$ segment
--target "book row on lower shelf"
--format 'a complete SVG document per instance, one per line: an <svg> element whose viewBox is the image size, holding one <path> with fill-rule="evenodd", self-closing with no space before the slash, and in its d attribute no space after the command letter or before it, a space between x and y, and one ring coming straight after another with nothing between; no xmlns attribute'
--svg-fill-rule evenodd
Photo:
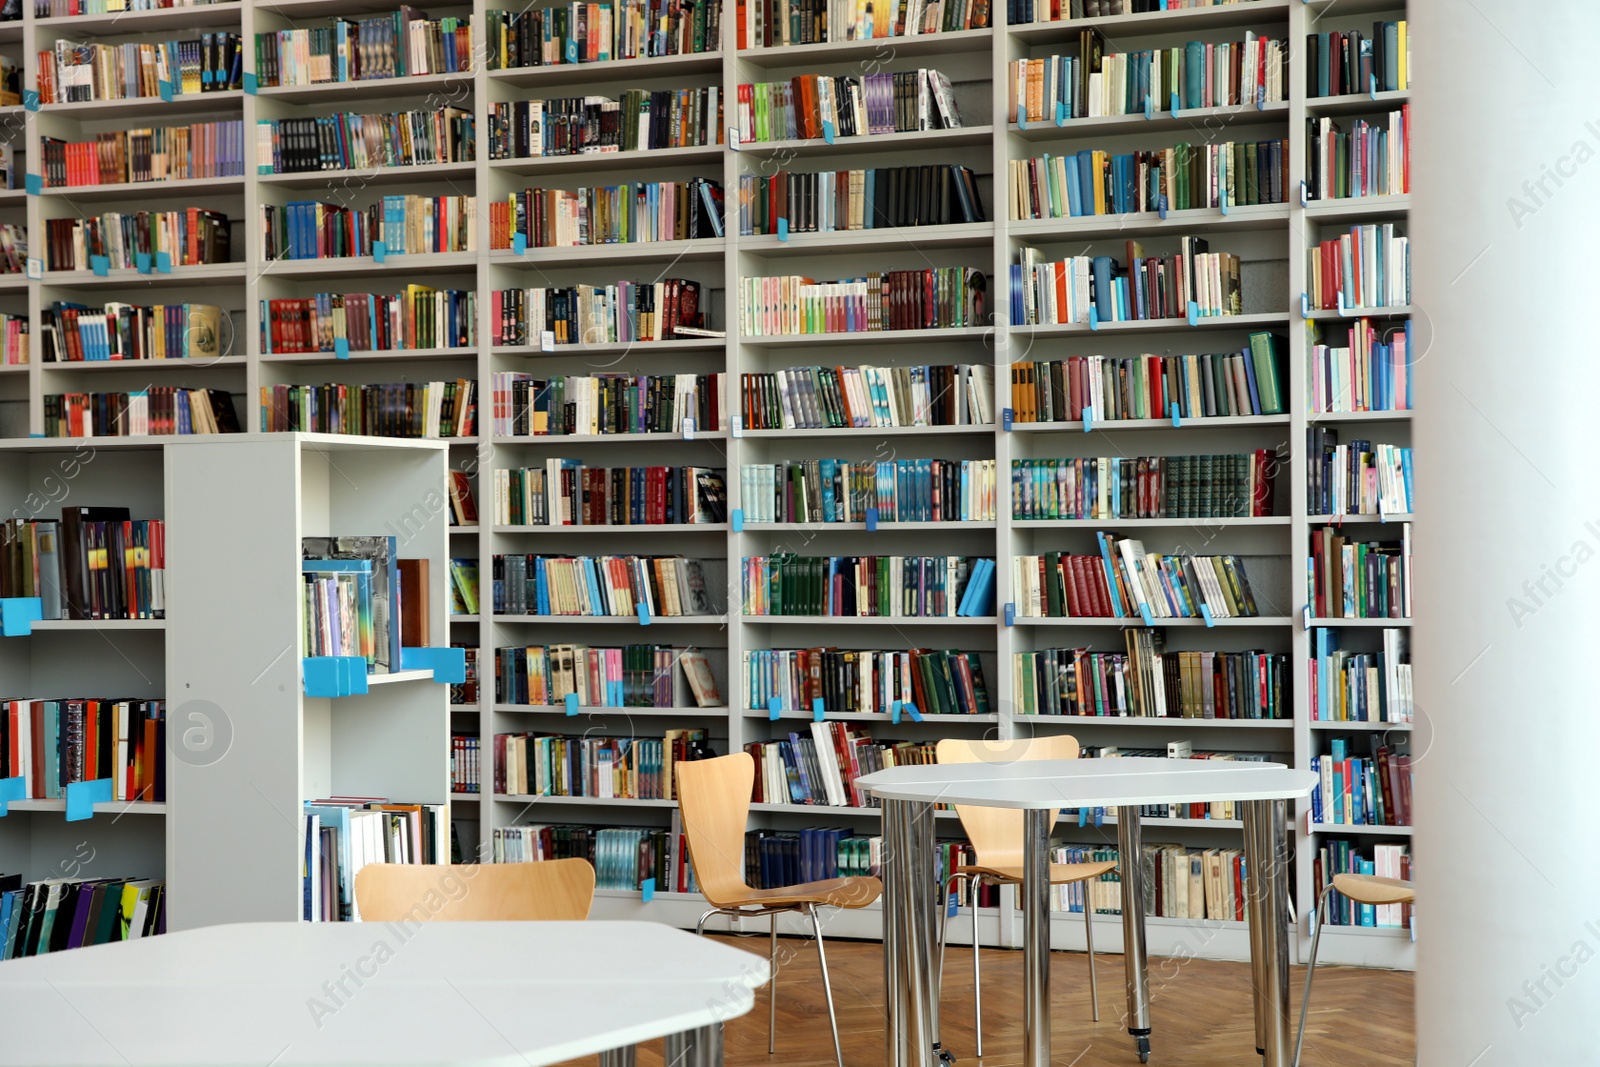
<svg viewBox="0 0 1600 1067"><path fill-rule="evenodd" d="M952 81L944 72L926 68L895 72L879 71L854 75L802 75L781 81L738 85L738 127L740 141L745 144L802 139L831 141L836 137L863 137L906 132L960 128L963 124Z"/></svg>
<svg viewBox="0 0 1600 1067"><path fill-rule="evenodd" d="M726 610L723 602L726 585L726 561L714 559L689 559L673 556L603 556L561 557L510 553L493 557L493 604L496 615L638 617L641 621L663 616L708 616L712 622Z"/></svg>
<svg viewBox="0 0 1600 1067"><path fill-rule="evenodd" d="M880 806L878 799L855 785L857 777L890 767L936 763L935 746L933 742L874 740L866 727L847 726L840 722L812 722L802 731L788 733L787 739L747 743L744 748L754 761L756 768L751 803L865 808Z"/></svg>
<svg viewBox="0 0 1600 1067"><path fill-rule="evenodd" d="M1098 423L1139 419L1168 419L1175 412L1180 422L1184 419L1273 415L1288 413L1285 389L1287 341L1280 335L1256 331L1243 349L1228 353L1118 357L1097 355L1071 356L1061 360L1011 363L1013 421L1021 423L1080 422Z"/></svg>
<svg viewBox="0 0 1600 1067"><path fill-rule="evenodd" d="M185 359L209 359L223 354L223 320L232 320L219 306L200 303L157 304L146 306L120 302L107 303L99 307L58 301L41 310L40 349L43 363ZM27 321L12 319L25 327Z"/></svg>
<svg viewBox="0 0 1600 1067"><path fill-rule="evenodd" d="M651 799L675 799L673 764L706 756L706 731L698 729L666 729L662 738L514 733L494 735L494 791L497 795Z"/></svg>
<svg viewBox="0 0 1600 1067"><path fill-rule="evenodd" d="M369 171L390 167L422 166L473 161L476 153L472 112L461 108L447 106L433 109L380 113L346 112L307 118L258 119L256 133L257 174L292 174L325 171Z"/></svg>
<svg viewBox="0 0 1600 1067"><path fill-rule="evenodd" d="M260 390L260 428L263 433L293 431L417 438L468 438L477 435L476 380L458 379L454 381L379 383L358 385L335 383L311 385L263 385Z"/></svg>
<svg viewBox="0 0 1600 1067"><path fill-rule="evenodd" d="M897 715L909 706L922 713L990 715L994 710L979 653L954 649L842 650L831 646L805 649L757 649L744 651L745 708L775 716L780 712L871 713Z"/></svg>
<svg viewBox="0 0 1600 1067"><path fill-rule="evenodd" d="M111 269L137 269L146 274L153 268L229 263L231 259L230 221L224 213L204 208L192 207L170 211L109 212L99 216L45 219L46 267L52 271L94 271L101 273Z"/></svg>
<svg viewBox="0 0 1600 1067"><path fill-rule="evenodd" d="M1327 753L1311 756L1311 771L1319 777L1310 799L1312 823L1321 827L1356 826L1410 827L1412 823L1412 755L1397 752L1378 735L1373 735L1365 745L1355 738L1335 737L1329 739ZM1369 750L1363 755L1352 755L1352 742Z"/></svg>
<svg viewBox="0 0 1600 1067"><path fill-rule="evenodd" d="M1120 153L1086 149L1068 155L1048 155L1008 161L1011 221L1086 217L1169 211L1285 203L1288 199L1288 139L1194 145L1181 142L1170 148Z"/></svg>
<svg viewBox="0 0 1600 1067"><path fill-rule="evenodd" d="M747 337L813 335L904 330L954 329L989 325L988 280L984 271L967 267L936 267L917 270L888 270L823 282L801 275L767 276L740 276L740 332Z"/></svg>
<svg viewBox="0 0 1600 1067"><path fill-rule="evenodd" d="M1013 60L1008 64L1008 114L1019 122L1068 124L1068 120L1207 108L1275 104L1288 101L1289 41L1246 32L1241 39L1220 42L1190 41L1159 48L1116 52L1098 26L1079 30L1077 55L1060 54ZM1061 6L1053 0L1007 0L1017 8L1011 24L1038 22L1036 15Z"/></svg>
<svg viewBox="0 0 1600 1067"><path fill-rule="evenodd" d="M1403 628L1383 628L1379 637L1380 647L1370 652L1338 647L1346 632L1319 626L1311 630L1312 670L1310 693L1310 719L1320 722L1373 722L1411 724L1415 719L1412 668L1409 658L1409 633Z"/></svg>
<svg viewBox="0 0 1600 1067"><path fill-rule="evenodd" d="M643 282L621 280L610 285L580 285L496 290L491 293L490 331L493 344L551 351L560 346L680 340L686 337L723 337L711 329L710 291L694 280L661 277Z"/></svg>
<svg viewBox="0 0 1600 1067"><path fill-rule="evenodd" d="M991 8L987 0L894 0L874 6L859 0L838 0L815 12L786 0L737 0L738 30L737 48L747 50L801 45L896 38L983 29L991 26Z"/></svg>
<svg viewBox="0 0 1600 1067"><path fill-rule="evenodd" d="M772 372L741 373L740 377L742 418L745 429L823 429L918 426L991 425L993 421L992 367L987 364L916 364L896 367L796 366Z"/></svg>
<svg viewBox="0 0 1600 1067"><path fill-rule="evenodd" d="M495 469L496 523L519 526L666 525L722 524L728 522L725 470L707 467L590 467L572 459L550 458L544 468Z"/></svg>
<svg viewBox="0 0 1600 1067"><path fill-rule="evenodd" d="M36 72L38 103L47 104L161 97L165 98L242 89L243 75L241 41L238 33L207 32L194 39L112 44L56 40L52 48L38 51Z"/></svg>
<svg viewBox="0 0 1600 1067"><path fill-rule="evenodd" d="M976 175L966 166L940 164L812 172L785 171L739 176L739 232L742 236L775 234L783 241L793 234L983 223L986 218Z"/></svg>
<svg viewBox="0 0 1600 1067"><path fill-rule="evenodd" d="M1188 236L1177 238L1178 250L1148 257L1140 241L1127 240L1125 262L1119 265L1111 255L1081 255L1050 262L1039 249L1023 248L1010 268L1010 312L1013 326L1103 323L1242 315L1244 302L1240 257L1232 253L1211 253L1207 239Z"/></svg>
<svg viewBox="0 0 1600 1067"><path fill-rule="evenodd" d="M615 98L601 95L491 103L489 111L489 159L500 160L598 154L721 145L724 137L724 100L720 84L701 87L666 90L628 89Z"/></svg>
<svg viewBox="0 0 1600 1067"><path fill-rule="evenodd" d="M44 188L65 188L234 177L244 176L243 121L238 119L180 125L145 127L96 133L92 140L68 141L52 137L40 137L40 173Z"/></svg>
<svg viewBox="0 0 1600 1067"><path fill-rule="evenodd" d="M341 83L471 71L474 65L474 49L471 19L452 16L431 19L410 6L384 14L341 16L328 27L310 27L255 34L255 66L261 87Z"/></svg>
<svg viewBox="0 0 1600 1067"><path fill-rule="evenodd" d="M1371 35L1351 29L1316 32L1307 35L1305 57L1306 96L1313 99L1350 94L1405 91L1411 87L1408 21L1376 20Z"/></svg>
<svg viewBox="0 0 1600 1067"><path fill-rule="evenodd" d="M995 460L901 459L874 461L853 461L842 459L791 460L773 464L746 464L740 469L743 521L746 525L768 523L840 523L993 521L997 515Z"/></svg>
<svg viewBox="0 0 1600 1067"><path fill-rule="evenodd" d="M1237 762L1267 762L1274 758L1270 754L1196 750L1189 740L1167 742L1165 749L1106 745L1083 746L1079 758L1092 759L1148 758L1185 759ZM1235 800L1214 800L1202 802L1145 804L1137 806L1139 817L1203 821L1233 822L1240 819L1241 807ZM1103 825L1106 808L1067 808L1062 811L1063 816L1076 819L1080 827L1092 822L1097 826Z"/></svg>
<svg viewBox="0 0 1600 1067"><path fill-rule="evenodd" d="M260 301L260 343L263 354L327 353L346 358L350 353L424 349L470 349L476 347L478 307L475 292L468 290L445 290L409 283L403 292L392 294L364 293L319 293L309 297L267 299Z"/></svg>
<svg viewBox="0 0 1600 1067"><path fill-rule="evenodd" d="M1355 439L1346 444L1339 444L1337 430L1314 426L1308 428L1307 460L1307 512L1312 515L1398 515L1411 513L1413 506L1413 457L1411 448L1389 444L1377 444L1365 439Z"/></svg>
<svg viewBox="0 0 1600 1067"><path fill-rule="evenodd" d="M1253 452L1228 455L1093 457L1017 460L1011 461L1012 518L1024 520L1102 520L1106 519L1264 517L1274 515L1274 484L1282 461L1271 450L1259 449Z"/></svg>
<svg viewBox="0 0 1600 1067"><path fill-rule="evenodd" d="M493 653L496 703L532 707L560 707L568 704L568 696L575 698L569 710L601 708L716 708L723 705L722 695L706 653L695 647L642 644L609 647L564 644L496 648Z"/></svg>
<svg viewBox="0 0 1600 1067"><path fill-rule="evenodd" d="M477 198L473 196L432 196L397 194L383 196L380 201L366 208L312 201L260 205L259 228L266 260L303 260L368 257L382 263L387 254L414 254L476 251L477 245Z"/></svg>
<svg viewBox="0 0 1600 1067"><path fill-rule="evenodd" d="M164 802L166 798L166 718L164 701L140 699L89 699L0 699L0 779L21 779L22 796L13 799L59 800L68 797L69 787L108 779L110 787L105 799L114 802Z"/></svg>
<svg viewBox="0 0 1600 1067"><path fill-rule="evenodd" d="M1411 522L1401 523L1400 541L1364 541L1345 537L1337 525L1314 528L1311 534L1310 566L1307 572L1307 600L1317 618L1371 618L1408 619L1412 617L1412 587Z"/></svg>
<svg viewBox="0 0 1600 1067"><path fill-rule="evenodd" d="M1081 647L1044 649L1014 653L1012 669L1015 714L1109 718L1164 717L1215 720L1286 720L1291 717L1293 681L1289 655L1256 649L1238 652L1203 650L1168 650L1164 630L1132 628L1125 632L1126 652L1097 652Z"/></svg>
<svg viewBox="0 0 1600 1067"><path fill-rule="evenodd" d="M1375 844L1370 847L1370 856L1362 856L1360 847L1350 840L1320 840L1313 861L1313 888L1320 895L1336 875L1346 873L1373 875L1412 881L1415 877L1414 864L1408 847L1400 844ZM1410 929L1414 923L1413 904L1376 905L1359 904L1333 889L1328 895L1327 905L1319 921L1330 925L1379 928Z"/></svg>
<svg viewBox="0 0 1600 1067"><path fill-rule="evenodd" d="M224 390L155 386L130 392L46 394L43 399L44 436L51 438L82 438L237 433L242 432L231 394Z"/></svg>
<svg viewBox="0 0 1600 1067"><path fill-rule="evenodd" d="M595 870L595 888L601 890L639 892L648 880L655 891L689 893L698 891L678 811L674 808L670 828L601 827L569 824L533 824L493 828L491 839L491 860L496 863L533 862L549 859L579 858L587 860Z"/></svg>
<svg viewBox="0 0 1600 1067"><path fill-rule="evenodd" d="M992 559L958 556L804 556L789 553L743 558L741 570L743 613L746 617L760 616L918 618L992 618L995 610L995 564Z"/></svg>
<svg viewBox="0 0 1600 1067"><path fill-rule="evenodd" d="M24 884L20 875L8 875L0 870L0 961L156 935L166 932L165 882L155 879L116 877L87 878L73 877L43 879Z"/></svg>
<svg viewBox="0 0 1600 1067"><path fill-rule="evenodd" d="M383 798L336 796L305 803L301 819L303 836L302 919L309 921L360 921L360 911L354 891L356 873L367 863L450 864L452 847L447 805L393 802Z"/></svg>
<svg viewBox="0 0 1600 1067"><path fill-rule="evenodd" d="M1242 560L1236 555L1191 555L1147 553L1140 540L1097 531L1100 555L1049 552L1041 555L1019 555L1012 557L1015 610L1018 617L1143 617L1147 623L1159 618L1246 618L1259 616L1257 603Z"/></svg>
<svg viewBox="0 0 1600 1067"><path fill-rule="evenodd" d="M1311 347L1307 379L1307 402L1311 413L1412 411L1412 362L1419 357L1412 345L1410 318L1394 328L1380 329L1368 319L1362 318L1351 324L1345 332L1346 345L1342 347L1316 342Z"/></svg>
<svg viewBox="0 0 1600 1067"><path fill-rule="evenodd" d="M166 529L163 520L133 520L128 508L64 504L59 520L11 518L0 525L0 598L40 598L43 620L164 619L166 610Z"/></svg>
<svg viewBox="0 0 1600 1067"><path fill-rule="evenodd" d="M495 251L679 241L723 236L723 188L719 181L698 177L679 182L631 182L573 189L530 188L489 203L489 248Z"/></svg>
<svg viewBox="0 0 1600 1067"><path fill-rule="evenodd" d="M613 3L487 11L485 65L490 71L715 52L720 45L722 5L706 0L679 3L666 0L617 0Z"/></svg>
<svg viewBox="0 0 1600 1067"><path fill-rule="evenodd" d="M664 433L689 437L698 431L715 432L723 429L729 403L726 374L642 374L551 375L545 378L519 372L495 372L492 380L494 401L492 432L500 437L645 434Z"/></svg>
<svg viewBox="0 0 1600 1067"><path fill-rule="evenodd" d="M1343 198L1404 195L1410 192L1411 161L1410 157L1411 113L1409 104L1386 114L1379 123L1356 118L1347 130L1337 121L1326 116L1307 119L1306 197L1308 201L1325 201Z"/></svg>
<svg viewBox="0 0 1600 1067"><path fill-rule="evenodd" d="M1395 222L1353 225L1348 233L1322 241L1307 249L1306 289L1310 310L1334 310L1408 307L1411 302L1411 266L1408 237L1398 233Z"/></svg>

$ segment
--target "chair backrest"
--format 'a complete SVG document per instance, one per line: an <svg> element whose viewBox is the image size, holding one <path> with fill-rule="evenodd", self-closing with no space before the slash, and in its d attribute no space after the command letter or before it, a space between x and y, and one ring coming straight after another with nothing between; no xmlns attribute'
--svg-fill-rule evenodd
<svg viewBox="0 0 1600 1067"><path fill-rule="evenodd" d="M699 889L713 906L732 906L750 891L744 876L745 836L755 771L754 759L744 751L710 759L673 763L674 784L682 817L683 830Z"/></svg>
<svg viewBox="0 0 1600 1067"><path fill-rule="evenodd" d="M594 898L595 871L586 859L571 858L532 862L468 865L433 865L370 863L358 870L355 881L356 901L362 920L375 922L416 921L569 921L586 919Z"/></svg>
<svg viewBox="0 0 1600 1067"><path fill-rule="evenodd" d="M996 868L1020 867L1023 862L1023 814L1021 810L956 804L956 810L975 853L975 865ZM976 762L1007 763L1036 760L1078 759L1080 744L1071 735L1054 735L1029 739L991 740L942 739L936 745L936 759L940 764ZM1050 825L1053 830L1057 813L1051 812Z"/></svg>

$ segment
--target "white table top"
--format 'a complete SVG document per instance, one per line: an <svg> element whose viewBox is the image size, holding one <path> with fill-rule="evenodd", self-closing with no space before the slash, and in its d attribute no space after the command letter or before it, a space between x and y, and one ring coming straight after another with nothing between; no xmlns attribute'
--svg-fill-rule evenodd
<svg viewBox="0 0 1600 1067"><path fill-rule="evenodd" d="M860 777L856 783L882 799L1030 809L1132 806L1229 800L1248 801L1308 796L1318 782L1310 771L1296 771L1277 763L1127 757L1121 758L987 762L896 767Z"/></svg>
<svg viewBox="0 0 1600 1067"><path fill-rule="evenodd" d="M70 1067L148 1065L478 1065L539 1067L737 1017L751 1010L754 988L768 979L766 958L652 922L495 923L461 922L420 924L304 923L226 925L0 963L0 1065Z"/></svg>

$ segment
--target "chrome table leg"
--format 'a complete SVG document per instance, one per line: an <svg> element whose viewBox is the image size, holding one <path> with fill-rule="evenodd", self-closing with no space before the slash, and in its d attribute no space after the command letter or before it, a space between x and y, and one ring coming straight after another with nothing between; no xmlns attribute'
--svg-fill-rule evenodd
<svg viewBox="0 0 1600 1067"><path fill-rule="evenodd" d="M1142 829L1139 809L1132 805L1117 808L1127 1004L1128 1033L1134 1037L1141 1062L1148 1062L1150 1051L1150 1022L1142 854Z"/></svg>

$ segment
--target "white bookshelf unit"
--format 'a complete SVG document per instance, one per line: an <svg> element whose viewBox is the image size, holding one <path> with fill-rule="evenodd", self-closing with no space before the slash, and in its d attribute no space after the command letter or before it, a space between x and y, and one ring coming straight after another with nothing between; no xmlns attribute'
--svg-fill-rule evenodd
<svg viewBox="0 0 1600 1067"><path fill-rule="evenodd" d="M1405 17L1404 0L1258 0L1216 7L856 42L733 51L736 5L724 0L722 51L657 59L469 73L4 112L26 170L37 173L37 139L199 117L244 120L244 178L0 193L0 222L25 220L38 255L46 217L195 204L228 211L238 263L149 275L45 272L43 279L0 278L0 309L38 316L52 300L208 300L231 313L224 357L212 361L0 367L0 434L42 433L46 393L180 384L230 390L246 434L214 452L169 451L168 467L207 479L183 514L218 535L185 561L176 522L168 561L177 576L207 565L215 607L178 604L168 677L225 691L244 757L276 777L253 807L207 807L224 784L173 766L168 869L173 925L294 914L292 826L298 802L317 790L314 750L340 749L341 706L324 712L301 700L291 659L256 664L261 649L285 645L283 611L241 612L240 603L275 604L294 583L261 561L338 514L303 504L314 476L293 482L290 459L324 471L414 460L380 439L289 438L261 433L257 398L263 385L477 379L479 435L431 447L474 478L481 525L452 528L397 486L376 500L359 533L415 523L430 558L476 557L482 613L435 619L434 640L479 646L479 704L438 714L435 685L385 687L383 704L417 720L384 796L450 799L464 851L487 846L494 828L528 821L667 826L670 804L491 795L493 735L513 730L653 735L674 726L705 726L720 753L790 729L740 707L742 654L763 647L959 647L980 653L995 714L890 724L887 716L849 716L872 725L875 737L1009 736L1070 731L1086 745L1153 746L1189 739L1197 749L1260 752L1305 768L1334 735L1390 731L1309 721L1307 573L1313 516L1306 515L1307 427L1323 423L1399 446L1411 444L1410 412L1314 416L1306 403L1311 328L1340 327L1339 312L1299 313L1310 246L1354 222L1405 220L1406 196L1244 207L1010 223L1006 194L1010 160L1090 148L1123 151L1227 139L1287 138L1289 189L1303 179L1309 116L1379 116L1409 100L1406 92L1308 100L1302 61L1306 34ZM1092 546L1096 529L1137 534L1151 551L1217 551L1244 556L1262 615L1211 629L1192 619L1168 626L1169 649L1262 650L1290 655L1294 719L1274 722L1020 717L1009 664L1017 651L1073 645L1120 651L1124 619L874 619L741 618L738 559L782 549L813 554L950 553L997 558L1002 611L1012 555ZM736 406L739 375L810 363L993 363L996 411L1009 407L1011 360L1235 350L1263 328L1288 338L1288 416L1100 423L1087 435L1080 423L792 431L700 427L694 436L498 438L489 433L493 373L727 373ZM555 456L602 465L691 463L726 467L730 509L739 508L743 464L821 457L995 459L1001 509L997 522L774 525L554 529L494 526L491 473ZM486 136L491 102L716 85L921 67L943 70L954 83L965 126L948 131L491 162ZM1009 61L1076 50L1080 28L1096 25L1118 50L1237 39L1247 30L1289 41L1288 102L1019 126L1006 111ZM1154 247L1193 233L1245 259L1244 316L1082 326L1009 326L1008 269L1024 245L1058 257L1145 236ZM1011 460L1063 456L1216 453L1263 448L1285 457L1272 519L1045 522L1012 520L1007 502ZM629 620L494 616L489 562L496 553L676 553L729 560L728 617L677 620L643 631ZM740 237L736 198L740 174L934 162L967 164L977 174L987 223L775 237ZM987 271L992 327L776 337L739 337L735 281L744 274L797 273L827 279L898 268L962 265ZM493 648L576 640L692 644L710 653L730 708L596 709L575 721L494 703ZM563 187L699 176L721 179L728 208L726 236L693 241L491 252L488 205L528 186ZM702 281L721 340L510 348L489 344L490 292L511 286L647 281L664 276ZM295 356L261 352L260 300L329 290L397 292L410 282L478 292L478 348ZM477 252L290 262L264 260L258 206L312 198L364 207L391 192L477 196ZM449 105L472 108L479 142L474 163L289 175L257 175L257 120ZM36 52L60 37L124 42L236 29L254 72L254 34L392 6L369 0L273 0L68 19L35 19L28 0L24 20L0 27L0 49L25 62L25 87L36 86ZM1246 958L1243 922L1151 920L1151 952ZM1415 948L1403 931L1327 927L1324 961L1412 967ZM698 896L600 891L596 912L691 924L703 908ZM788 830L823 822L873 831L876 811L758 805L755 824ZM443 794L451 731L480 735L483 794ZM1297 812L1295 902L1305 949L1316 843L1335 831L1310 825L1305 805ZM1235 824L1152 819L1146 841L1238 848ZM985 942L1019 943L1021 923L1008 907L983 913ZM200 871L220 843L240 845L253 876ZM294 718L298 700L306 736L251 734L258 716ZM877 937L880 914L873 909L834 918L838 933ZM1115 829L1061 822L1058 841L1115 843ZM2 455L52 456L78 443L32 440ZM480 33L490 2L427 8L429 16L470 13ZM1081 924L1060 915L1054 943L1081 948ZM116 455L150 454L148 439L109 442ZM1104 916L1098 944L1115 947L1117 916ZM1405 839L1404 828L1375 828L1361 840ZM1366 625L1341 621L1347 642L1364 641ZM1374 315L1401 325L1409 308ZM424 460L402 480L421 487Z"/></svg>

